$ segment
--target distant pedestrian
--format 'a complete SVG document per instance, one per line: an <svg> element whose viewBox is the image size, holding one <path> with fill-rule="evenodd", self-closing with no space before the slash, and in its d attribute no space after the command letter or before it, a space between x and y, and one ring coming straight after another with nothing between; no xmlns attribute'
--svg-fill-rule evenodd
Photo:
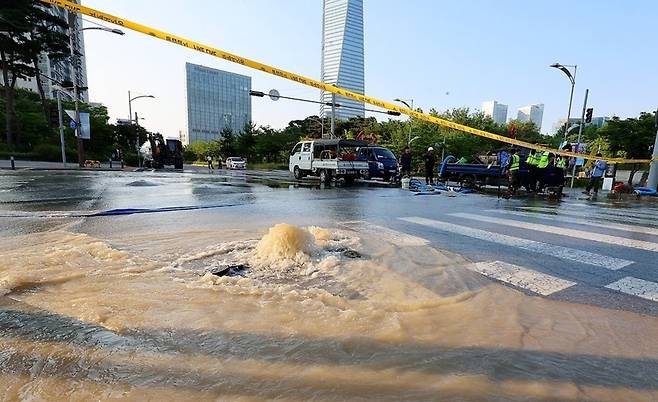
<svg viewBox="0 0 658 402"><path fill-rule="evenodd" d="M424 155L425 171L425 176L426 184L433 185L434 183L433 176L434 178L434 167L436 162L436 158L434 154L434 150L433 147L429 147L426 154Z"/></svg>
<svg viewBox="0 0 658 402"><path fill-rule="evenodd" d="M512 148L510 152L510 158L508 167L507 171L509 184L508 191L508 196L515 195L517 190L519 186L519 179L520 157L517 153L517 149Z"/></svg>
<svg viewBox="0 0 658 402"><path fill-rule="evenodd" d="M537 190L536 188L537 193L542 192L545 186L548 164L549 166L551 152L547 151L543 151L539 156L537 167L537 171L536 171L538 183Z"/></svg>
<svg viewBox="0 0 658 402"><path fill-rule="evenodd" d="M593 189L595 195L597 195L599 186L603 179L603 176L607 169L607 161L601 159L597 159L594 164L591 175L590 179L586 187L586 190L582 193L589 195L591 190ZM601 158L602 154L601 153L597 153L596 156Z"/></svg>
<svg viewBox="0 0 658 402"><path fill-rule="evenodd" d="M207 155L206 159L209 171L212 171L214 168L213 164L213 160L212 156L208 155Z"/></svg>
<svg viewBox="0 0 658 402"><path fill-rule="evenodd" d="M526 164L528 168L528 191L532 192L536 191L537 181L537 167L539 160L539 156L537 152L533 149L531 149L526 159Z"/></svg>
<svg viewBox="0 0 658 402"><path fill-rule="evenodd" d="M401 176L404 177L411 177L411 173L412 157L411 152L409 147L405 147L403 153L400 158L401 170Z"/></svg>

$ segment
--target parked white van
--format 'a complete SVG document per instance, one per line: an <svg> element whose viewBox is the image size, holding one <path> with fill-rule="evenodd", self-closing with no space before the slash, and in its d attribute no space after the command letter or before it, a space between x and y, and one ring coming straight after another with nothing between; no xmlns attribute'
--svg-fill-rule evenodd
<svg viewBox="0 0 658 402"><path fill-rule="evenodd" d="M297 180L307 176L318 176L323 183L328 183L334 178L338 179L343 178L347 183L351 183L357 178L367 178L369 166L367 161L356 160L359 148L368 146L367 142L352 140L326 139L304 141L297 143L290 152L289 165L289 170Z"/></svg>

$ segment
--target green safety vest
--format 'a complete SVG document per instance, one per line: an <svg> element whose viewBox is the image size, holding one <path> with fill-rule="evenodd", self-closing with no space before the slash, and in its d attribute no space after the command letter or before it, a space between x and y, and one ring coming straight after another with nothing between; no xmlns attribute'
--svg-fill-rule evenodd
<svg viewBox="0 0 658 402"><path fill-rule="evenodd" d="M556 167L564 169L566 168L566 158L561 157L557 160L556 165Z"/></svg>
<svg viewBox="0 0 658 402"><path fill-rule="evenodd" d="M512 154L512 158L509 170L512 171L514 171L519 169L520 159L519 155L514 154L513 156Z"/></svg>
<svg viewBox="0 0 658 402"><path fill-rule="evenodd" d="M530 154L527 156L526 163L527 164L531 166L535 166L538 164L538 160L536 154Z"/></svg>
<svg viewBox="0 0 658 402"><path fill-rule="evenodd" d="M549 163L549 152L543 152L539 160L538 167L538 168L542 169L547 167Z"/></svg>

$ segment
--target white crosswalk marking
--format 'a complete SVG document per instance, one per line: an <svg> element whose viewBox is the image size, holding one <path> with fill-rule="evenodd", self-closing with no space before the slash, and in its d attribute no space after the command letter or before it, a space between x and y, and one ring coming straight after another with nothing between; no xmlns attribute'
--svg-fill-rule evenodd
<svg viewBox="0 0 658 402"><path fill-rule="evenodd" d="M640 209L635 209L631 210L622 208L616 208L604 207L600 209L603 214L608 214L616 216L624 217L631 216L629 217L643 218L658 219L658 211L654 210ZM591 208L591 206L584 204L571 203L565 206L569 207L573 206L581 208Z"/></svg>
<svg viewBox="0 0 658 402"><path fill-rule="evenodd" d="M559 227L499 218L466 213L455 213L450 215L452 216L495 224L510 226L547 233L560 235L599 242L627 247L654 252L658 252L658 243L646 241L629 239L621 237L607 235L566 228Z"/></svg>
<svg viewBox="0 0 658 402"><path fill-rule="evenodd" d="M424 246L430 244L428 240L401 232L393 230L389 228L380 226L364 221L349 221L347 222L342 222L339 224L355 231L371 234L377 236L386 240L393 244L400 246Z"/></svg>
<svg viewBox="0 0 658 402"><path fill-rule="evenodd" d="M491 209L484 212L494 212L503 214L541 219L588 226L605 228L608 229L613 229L625 231L658 236L658 229L638 226L634 226L614 223L598 223L576 218L556 215L551 215L510 210L505 210Z"/></svg>
<svg viewBox="0 0 658 402"><path fill-rule="evenodd" d="M653 282L631 277L625 277L604 287L607 288L653 301L658 302L658 283Z"/></svg>
<svg viewBox="0 0 658 402"><path fill-rule="evenodd" d="M594 215L586 215L581 211L568 211L563 209L559 209L539 207L518 207L518 209L540 212L556 213L560 215L575 216L575 217L596 219L605 221L612 220L622 220L628 223L633 223L643 225L656 225L658 222L654 219L613 216L607 216L604 212L598 213L598 212Z"/></svg>
<svg viewBox="0 0 658 402"><path fill-rule="evenodd" d="M554 245L537 241L514 237L506 235L468 227L441 221L428 219L420 217L407 217L398 219L408 222L430 227L444 231L503 245L517 248L562 259L605 268L612 270L617 270L634 263L633 261L626 260L561 246Z"/></svg>
<svg viewBox="0 0 658 402"><path fill-rule="evenodd" d="M542 295L547 296L575 285L576 283L558 278L553 276L515 265L499 261L481 262L468 265L468 269L486 276L533 292Z"/></svg>

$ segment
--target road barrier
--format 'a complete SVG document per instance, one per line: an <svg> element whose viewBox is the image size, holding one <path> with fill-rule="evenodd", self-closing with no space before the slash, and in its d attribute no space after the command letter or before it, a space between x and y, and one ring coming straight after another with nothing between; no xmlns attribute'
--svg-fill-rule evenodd
<svg viewBox="0 0 658 402"><path fill-rule="evenodd" d="M73 12L82 14L154 37L184 47L286 79L321 90L329 92L385 109L398 112L415 118L442 126L509 144L540 151L546 151L565 156L588 159L599 159L599 157L550 148L514 139L497 134L473 128L431 115L400 106L365 95L359 94L331 84L327 84L310 78L280 69L194 41L153 28L113 15L88 7L63 0L40 0L41 2L54 5ZM651 159L640 159L606 158L610 163L650 163Z"/></svg>

